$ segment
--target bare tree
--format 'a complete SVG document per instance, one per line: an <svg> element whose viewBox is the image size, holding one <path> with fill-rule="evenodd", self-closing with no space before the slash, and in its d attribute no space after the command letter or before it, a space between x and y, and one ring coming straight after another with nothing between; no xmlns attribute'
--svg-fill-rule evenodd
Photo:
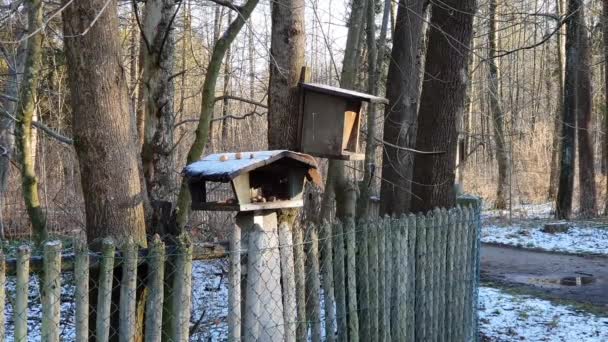
<svg viewBox="0 0 608 342"><path fill-rule="evenodd" d="M420 95L421 70L422 56L424 50L421 46L423 38L424 0L400 0L399 4L393 37L393 43L386 85L386 96L389 102L384 115L384 141L388 142L383 147L383 158L380 213L390 215L408 212L410 207L411 189L414 155L402 148L409 148L414 147L416 139L416 124Z"/></svg>
<svg viewBox="0 0 608 342"><path fill-rule="evenodd" d="M416 144L417 149L423 151L443 151L440 155L416 154L414 164L414 178L412 201L412 211L426 211L436 207L453 207L455 203L455 193L454 188L457 139L456 125L457 117L463 111L466 88L468 59L473 32L473 19L476 9L476 0L450 0L432 4L429 36L425 67L425 78L421 95Z"/></svg>

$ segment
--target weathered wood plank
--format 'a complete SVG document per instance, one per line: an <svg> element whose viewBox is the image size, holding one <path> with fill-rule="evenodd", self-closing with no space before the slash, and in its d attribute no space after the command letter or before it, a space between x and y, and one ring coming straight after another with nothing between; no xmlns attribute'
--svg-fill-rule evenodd
<svg viewBox="0 0 608 342"><path fill-rule="evenodd" d="M293 229L294 269L296 292L297 323L296 332L296 341L307 341L306 307L305 262L304 243L303 230L299 225L295 225Z"/></svg>
<svg viewBox="0 0 608 342"><path fill-rule="evenodd" d="M455 303L456 287L455 262L456 260L455 251L457 244L457 230L458 230L461 213L459 209L451 209L448 218L448 224L446 250L446 273L447 277L446 282L447 294L446 303L445 324L446 328L444 334L446 341L453 341L456 336L454 326L456 311L456 301Z"/></svg>
<svg viewBox="0 0 608 342"><path fill-rule="evenodd" d="M124 342L130 342L135 340L136 334L136 301L137 279L137 266L138 246L130 239L122 248L124 257L122 271L122 276L120 288L119 323L119 341Z"/></svg>
<svg viewBox="0 0 608 342"><path fill-rule="evenodd" d="M291 342L296 340L296 319L297 315L296 294L296 285L294 275L294 260L293 237L291 227L285 222L279 223L279 238L281 265L281 274L283 286L283 298L284 304L283 313L285 324L285 342ZM237 279L240 279L240 254L238 262L239 274ZM230 341L238 341L240 338L229 338ZM237 262L236 258L231 258L234 266ZM232 324L239 324L237 318L232 319L236 321ZM240 288L240 284L233 285ZM240 240L240 232L239 237ZM240 311L240 303L239 308Z"/></svg>
<svg viewBox="0 0 608 342"><path fill-rule="evenodd" d="M164 286L165 264L165 246L158 235L154 235L150 244L150 252L147 257L147 261L149 265L147 279L147 285L149 293L146 302L145 342L160 342L162 339L162 319L164 299Z"/></svg>
<svg viewBox="0 0 608 342"><path fill-rule="evenodd" d="M112 294L112 286L114 266L115 247L114 240L107 238L102 241L102 251L100 265L100 270L98 284L96 327L95 331L98 342L105 342L109 341L110 333L110 325Z"/></svg>
<svg viewBox="0 0 608 342"><path fill-rule="evenodd" d="M15 295L16 296L14 314L15 330L14 335L15 341L28 341L28 328L27 324L28 312L29 273L29 261L31 253L29 246L21 246L18 248L17 261L17 271Z"/></svg>
<svg viewBox="0 0 608 342"><path fill-rule="evenodd" d="M305 253L306 251L306 274L307 318L310 322L311 342L321 342L320 300L319 258L318 251L318 237L315 225L309 225L307 229L306 236Z"/></svg>
<svg viewBox="0 0 608 342"><path fill-rule="evenodd" d="M173 279L171 300L170 307L173 318L171 322L169 333L170 338L174 341L187 341L189 337L189 330L191 310L192 262L192 244L188 234L184 233L177 238L176 253L173 266L177 273Z"/></svg>
<svg viewBox="0 0 608 342"><path fill-rule="evenodd" d="M368 255L368 232L369 226L368 221L361 221L357 223L356 232L356 261L357 296L359 320L359 338L363 341L370 341L370 325L369 302L369 291L368 278L369 274Z"/></svg>
<svg viewBox="0 0 608 342"><path fill-rule="evenodd" d="M378 224L372 221L368 223L368 259L369 257L368 265L369 269L367 277L369 286L369 314L370 320L369 341L374 342L379 341L378 329L379 331L379 311L378 288L379 279L378 240Z"/></svg>
<svg viewBox="0 0 608 342"><path fill-rule="evenodd" d="M393 341L400 341L399 310L399 292L401 287L399 273L401 265L401 235L398 218L393 217L390 224L391 234L391 254L392 262L391 260L392 267L390 271L391 275L390 301L391 305L390 315L391 325L391 336Z"/></svg>
<svg viewBox="0 0 608 342"><path fill-rule="evenodd" d="M61 253L62 245L60 241L49 241L44 244L44 280L42 290L42 323L41 336L44 341L59 341L60 331L61 286L61 276L60 272L61 266Z"/></svg>
<svg viewBox="0 0 608 342"><path fill-rule="evenodd" d="M333 242L334 248L334 263L333 267L334 273L334 286L336 301L337 329L338 335L338 341L343 342L348 342L348 336L347 314L346 295L346 279L345 268L346 260L344 239L345 241L345 230L341 222L336 222L334 225L334 238Z"/></svg>
<svg viewBox="0 0 608 342"><path fill-rule="evenodd" d="M425 332L426 336L429 341L434 341L434 320L435 322L434 292L436 284L435 273L435 256L434 245L436 222L432 211L429 211L426 216L426 221L427 227L426 234L426 249L427 253L426 268L427 283L424 295L426 298L426 311Z"/></svg>
<svg viewBox="0 0 608 342"><path fill-rule="evenodd" d="M399 313L398 321L399 333L399 341L406 341L407 331L407 280L409 276L408 271L407 259L408 251L408 225L407 216L403 215L399 220L398 229L399 227L399 267L398 276L399 278L398 301L394 304L399 306L398 314Z"/></svg>
<svg viewBox="0 0 608 342"><path fill-rule="evenodd" d="M393 265L392 220L389 216L385 216L383 222L385 253L385 262L384 283L385 287L384 291L385 309L385 337L386 341L392 341L391 330L391 320L392 294L391 290L393 285Z"/></svg>
<svg viewBox="0 0 608 342"><path fill-rule="evenodd" d="M75 341L87 341L89 337L89 254L85 238L80 238L75 240L74 244L75 256L75 266L74 270L75 274L75 301L76 305L75 312Z"/></svg>
<svg viewBox="0 0 608 342"><path fill-rule="evenodd" d="M447 241L446 237L448 221L448 216L447 211L444 207L439 213L440 217L438 229L439 243L439 272L440 276L439 281L439 308L440 308L438 320L438 341L442 342L446 341L444 332L446 328L445 325L446 298L446 261L447 263L446 254L446 246Z"/></svg>
<svg viewBox="0 0 608 342"><path fill-rule="evenodd" d="M427 306L425 292L427 284L427 259L426 242L427 224L425 216L422 214L418 214L416 228L416 263L415 306L415 314L416 318L415 331L415 341L425 341L427 340L425 324L428 322Z"/></svg>
<svg viewBox="0 0 608 342"><path fill-rule="evenodd" d="M321 227L321 232L320 236L321 244L321 256L322 260L321 264L322 282L324 297L325 325L325 340L328 342L335 342L335 337L336 305L334 293L333 251L332 236L332 227L329 223L324 222Z"/></svg>
<svg viewBox="0 0 608 342"><path fill-rule="evenodd" d="M359 342L359 322L357 306L357 292L356 269L356 232L355 234L356 226L354 220L350 218L345 221L346 237L346 246L347 260L346 264L347 276L346 278L347 282L348 296L347 300L348 316L348 338L349 342Z"/></svg>
<svg viewBox="0 0 608 342"><path fill-rule="evenodd" d="M414 341L415 337L415 330L416 318L415 314L416 302L416 281L417 277L416 266L416 250L417 228L417 216L411 213L408 217L408 251L407 255L408 265L408 276L409 274L407 285L407 328L406 341Z"/></svg>

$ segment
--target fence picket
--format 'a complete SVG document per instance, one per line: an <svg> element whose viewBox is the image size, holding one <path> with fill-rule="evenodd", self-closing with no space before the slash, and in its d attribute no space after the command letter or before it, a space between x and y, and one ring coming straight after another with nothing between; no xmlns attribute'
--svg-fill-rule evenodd
<svg viewBox="0 0 608 342"><path fill-rule="evenodd" d="M436 285L435 278L435 253L434 249L435 229L436 224L434 215L432 211L428 211L426 217L426 223L427 227L426 232L426 251L427 255L426 268L427 284L425 288L424 295L426 298L426 312L427 318L425 322L425 335L429 341L434 341L434 323L436 314L434 310L434 296L433 296Z"/></svg>
<svg viewBox="0 0 608 342"><path fill-rule="evenodd" d="M114 240L107 238L102 241L102 251L100 265L100 269L98 285L98 289L96 325L96 331L95 331L98 342L104 342L109 341L110 331L111 301L112 303L112 286L114 266L115 249Z"/></svg>
<svg viewBox="0 0 608 342"><path fill-rule="evenodd" d="M376 222L375 226L378 238L378 313L379 317L378 324L378 337L380 342L384 342L388 341L386 331L388 318L386 310L386 304L385 297L386 287L385 282L386 266L385 261L386 257L385 232L384 220L380 219Z"/></svg>
<svg viewBox="0 0 608 342"><path fill-rule="evenodd" d="M192 264L192 244L188 234L184 233L178 237L175 262L174 266L178 275L173 278L174 283L172 287L173 291L171 307L173 318L169 334L173 341L187 341L189 336L191 298Z"/></svg>
<svg viewBox="0 0 608 342"><path fill-rule="evenodd" d="M89 338L89 255L85 238L79 238L74 242L75 258L75 267L74 271L75 277L75 302L76 306L75 311L75 333L76 341L87 341Z"/></svg>
<svg viewBox="0 0 608 342"><path fill-rule="evenodd" d="M439 246L438 244L439 270L439 303L438 328L438 335L437 337L440 342L446 341L444 333L445 329L445 321L444 317L446 301L446 261L446 236L448 220L448 215L446 209L442 209L439 213L440 221L438 226Z"/></svg>
<svg viewBox="0 0 608 342"><path fill-rule="evenodd" d="M119 317L119 341L129 342L135 340L136 322L136 303L138 248L130 238L122 248L123 261L122 259L122 276L120 288Z"/></svg>
<svg viewBox="0 0 608 342"><path fill-rule="evenodd" d="M357 293L356 270L356 237L355 233L356 227L353 218L347 219L345 224L346 234L346 245L347 261L346 265L347 275L347 282L348 296L347 300L348 312L348 338L349 342L359 342L359 323L357 305Z"/></svg>
<svg viewBox="0 0 608 342"><path fill-rule="evenodd" d="M363 341L370 341L370 335L369 294L368 274L369 270L367 249L368 247L368 232L369 226L367 221L360 221L356 227L356 257L355 261L356 265L356 278L359 321L359 338Z"/></svg>
<svg viewBox="0 0 608 342"><path fill-rule="evenodd" d="M310 323L311 341L314 342L321 342L320 302L320 297L319 293L320 289L319 268L318 245L318 237L315 225L309 225L306 232L306 242L305 246L306 260L305 264L306 268L305 277L306 275L307 317Z"/></svg>
<svg viewBox="0 0 608 342"><path fill-rule="evenodd" d="M415 317L416 283L417 276L416 267L416 250L417 228L417 216L411 213L408 217L408 251L407 255L408 261L408 273L409 275L407 285L407 303L408 307L407 312L406 341L414 341L415 337L415 333L416 315Z"/></svg>
<svg viewBox="0 0 608 342"><path fill-rule="evenodd" d="M162 341L162 318L164 298L164 284L165 262L165 246L158 235L154 235L151 242L148 258L149 267L148 268L147 283L149 294L147 299L146 310L145 337L145 341L158 342Z"/></svg>
<svg viewBox="0 0 608 342"><path fill-rule="evenodd" d="M446 341L453 341L455 336L454 319L456 313L455 308L455 301L454 297L456 292L456 279L454 275L455 265L455 247L457 244L456 237L457 239L457 231L460 219L460 209L453 209L449 211L448 224L446 254L446 266L447 278L446 282L447 290L447 299L445 319L445 332L444 336Z"/></svg>
<svg viewBox="0 0 608 342"><path fill-rule="evenodd" d="M327 342L334 342L335 340L334 326L336 318L335 308L334 286L333 262L332 243L332 228L330 224L326 222L324 222L321 227L321 246L322 269L321 269L323 284L322 282L324 297L325 325L325 338Z"/></svg>
<svg viewBox="0 0 608 342"><path fill-rule="evenodd" d="M296 293L296 285L294 275L294 261L293 236L291 228L287 222L281 222L279 225L279 238L281 269L281 274L283 285L284 312L285 332L285 342L291 342L296 340L296 331L297 321L293 318L297 318ZM238 266L238 277L236 273L232 275L236 283L231 283L231 289L240 289L239 278L240 280L240 252L237 256L231 254L232 269L235 270ZM230 305L234 307L234 317L230 317L233 328L236 332L239 324L240 314L240 303L233 303ZM232 251L236 253L236 246L237 242L236 237L234 237ZM231 290L235 293L230 296L236 301L236 293L240 295L240 291ZM229 341L236 341L240 340L240 336L233 336ZM240 239L240 229L239 231L239 241ZM238 244L240 250L240 241ZM240 334L240 326L238 330Z"/></svg>
<svg viewBox="0 0 608 342"><path fill-rule="evenodd" d="M338 341L343 342L348 341L347 308L346 303L346 292L345 265L346 261L345 256L345 244L344 227L341 222L337 222L334 226L334 283L335 283L334 287L336 299Z"/></svg>
<svg viewBox="0 0 608 342"><path fill-rule="evenodd" d="M426 274L427 270L426 263L427 258L426 249L426 219L423 214L418 214L416 226L416 264L415 307L415 315L416 319L415 330L415 336L414 340L419 341L426 341L425 328L428 318L426 306L426 297L424 294L427 284L426 283Z"/></svg>
<svg viewBox="0 0 608 342"><path fill-rule="evenodd" d="M367 276L369 287L369 318L370 322L369 335L369 341L374 342L378 341L378 326L379 322L378 311L379 307L378 298L378 240L378 226L373 222L368 222L368 259L369 272Z"/></svg>
<svg viewBox="0 0 608 342"><path fill-rule="evenodd" d="M407 287L406 283L408 278L407 265L408 243L408 225L407 216L403 215L398 221L399 235L399 265L398 276L399 280L398 297L394 304L400 306L398 311L399 315L398 319L399 335L399 341L405 341L407 333Z"/></svg>
<svg viewBox="0 0 608 342"><path fill-rule="evenodd" d="M385 216L383 220L383 224L385 248L385 268L384 279L385 287L384 291L385 309L385 336L386 341L392 341L391 330L391 311L392 301L391 294L392 286L393 254L392 233L391 224L392 220L389 216Z"/></svg>
<svg viewBox="0 0 608 342"><path fill-rule="evenodd" d="M440 299L440 295L441 273L440 274L441 264L440 262L441 258L440 248L441 240L441 235L440 231L442 223L441 216L441 210L436 207L433 211L433 219L434 223L432 228L434 237L433 242L433 291L432 295L433 299L433 308L432 335L433 341L439 341L440 330L439 329L439 323L441 314Z"/></svg>
<svg viewBox="0 0 608 342"><path fill-rule="evenodd" d="M399 291L401 286L399 282L400 278L399 276L401 260L401 245L400 240L401 236L399 224L399 220L393 216L390 221L391 237L391 245L392 267L390 271L391 275L391 290L390 288L391 298L390 302L391 308L390 312L391 322L391 336L393 341L400 341L399 327L399 303L398 305Z"/></svg>
<svg viewBox="0 0 608 342"><path fill-rule="evenodd" d="M49 241L44 244L44 279L42 291L42 323L41 336L44 341L59 341L59 334L61 294L61 278L60 274L61 266L61 251L62 245L60 241Z"/></svg>
<svg viewBox="0 0 608 342"><path fill-rule="evenodd" d="M302 228L296 224L293 231L294 260L296 295L297 318L296 337L297 341L302 342L307 340L306 308L305 283L305 256L303 246L304 240Z"/></svg>

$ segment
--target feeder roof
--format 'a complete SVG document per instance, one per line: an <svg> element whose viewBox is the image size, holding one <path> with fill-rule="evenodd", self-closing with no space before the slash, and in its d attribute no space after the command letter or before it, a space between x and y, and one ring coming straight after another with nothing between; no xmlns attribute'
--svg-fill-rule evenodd
<svg viewBox="0 0 608 342"><path fill-rule="evenodd" d="M305 154L284 150L275 150L271 151L262 151L231 153L221 153L209 155L200 160L189 165L184 168L183 173L190 181L204 181L227 182L244 173L250 172L256 169L283 159L290 159L299 162L303 167L308 169L308 173L307 178L320 186L321 184L321 177L317 169L317 164L315 159L311 156Z"/></svg>
<svg viewBox="0 0 608 342"><path fill-rule="evenodd" d="M301 83L301 85L304 89L324 94L329 95L352 99L366 102L388 104L388 99L368 94L336 87L321 84L313 83Z"/></svg>

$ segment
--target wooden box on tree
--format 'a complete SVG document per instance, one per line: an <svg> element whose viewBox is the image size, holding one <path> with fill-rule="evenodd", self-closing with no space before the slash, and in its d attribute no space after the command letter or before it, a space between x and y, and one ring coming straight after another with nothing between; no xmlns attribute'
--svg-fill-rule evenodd
<svg viewBox="0 0 608 342"><path fill-rule="evenodd" d="M358 92L325 85L310 83L301 83L301 102L300 125L298 130L300 145L300 151L312 155L331 159L350 160L364 160L364 154L360 152L359 140L361 120L361 111L363 102L388 104L388 99Z"/></svg>

